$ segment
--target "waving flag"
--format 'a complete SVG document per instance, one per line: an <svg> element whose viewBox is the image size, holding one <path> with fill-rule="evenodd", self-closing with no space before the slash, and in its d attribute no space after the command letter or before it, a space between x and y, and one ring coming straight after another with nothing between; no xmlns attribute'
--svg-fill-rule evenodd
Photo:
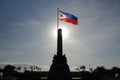
<svg viewBox="0 0 120 80"><path fill-rule="evenodd" d="M62 21L71 23L75 25L78 25L78 18L75 16L69 13L68 13L61 11L59 13L59 19Z"/></svg>

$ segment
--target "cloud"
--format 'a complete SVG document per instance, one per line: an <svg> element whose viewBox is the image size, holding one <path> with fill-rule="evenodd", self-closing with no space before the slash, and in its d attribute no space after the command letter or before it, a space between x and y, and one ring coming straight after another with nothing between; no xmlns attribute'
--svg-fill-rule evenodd
<svg viewBox="0 0 120 80"><path fill-rule="evenodd" d="M19 27L28 27L33 26L34 27L39 25L40 27L40 21L34 20L26 20L28 21L20 22L10 23L10 26Z"/></svg>

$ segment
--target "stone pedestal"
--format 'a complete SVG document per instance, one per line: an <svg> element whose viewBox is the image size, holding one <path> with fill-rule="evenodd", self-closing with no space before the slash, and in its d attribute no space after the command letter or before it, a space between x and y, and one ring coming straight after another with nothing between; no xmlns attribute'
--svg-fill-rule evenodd
<svg viewBox="0 0 120 80"><path fill-rule="evenodd" d="M65 55L61 56L54 55L53 60L53 62L50 68L48 75L48 80L71 80L72 79L71 76L70 70L68 65L67 64L66 56Z"/></svg>

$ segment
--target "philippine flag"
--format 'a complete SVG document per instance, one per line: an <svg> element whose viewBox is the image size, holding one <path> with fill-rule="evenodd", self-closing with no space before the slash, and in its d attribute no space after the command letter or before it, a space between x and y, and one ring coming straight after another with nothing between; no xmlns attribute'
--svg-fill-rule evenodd
<svg viewBox="0 0 120 80"><path fill-rule="evenodd" d="M61 11L59 13L59 19L62 21L71 23L75 25L78 25L78 18L75 16L69 13L68 13Z"/></svg>

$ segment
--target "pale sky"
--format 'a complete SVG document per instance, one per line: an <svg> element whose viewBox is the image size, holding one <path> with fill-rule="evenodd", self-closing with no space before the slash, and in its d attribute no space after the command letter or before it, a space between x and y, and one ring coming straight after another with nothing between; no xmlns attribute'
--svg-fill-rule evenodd
<svg viewBox="0 0 120 80"><path fill-rule="evenodd" d="M79 25L76 26L72 24L60 21L59 26L63 29L65 28L68 32L67 37L64 38L63 42L63 51L67 58L68 64L70 67L77 66L86 65L95 66L99 66L103 65L106 67L116 66L120 67L120 0L0 0L0 62L1 64L6 63L10 63L8 64L14 63L35 64L39 65L50 66L52 63L53 58L52 58L55 53L56 55L56 39L55 35L57 14L57 8L60 8L62 11L70 13L78 17L79 21Z"/></svg>

